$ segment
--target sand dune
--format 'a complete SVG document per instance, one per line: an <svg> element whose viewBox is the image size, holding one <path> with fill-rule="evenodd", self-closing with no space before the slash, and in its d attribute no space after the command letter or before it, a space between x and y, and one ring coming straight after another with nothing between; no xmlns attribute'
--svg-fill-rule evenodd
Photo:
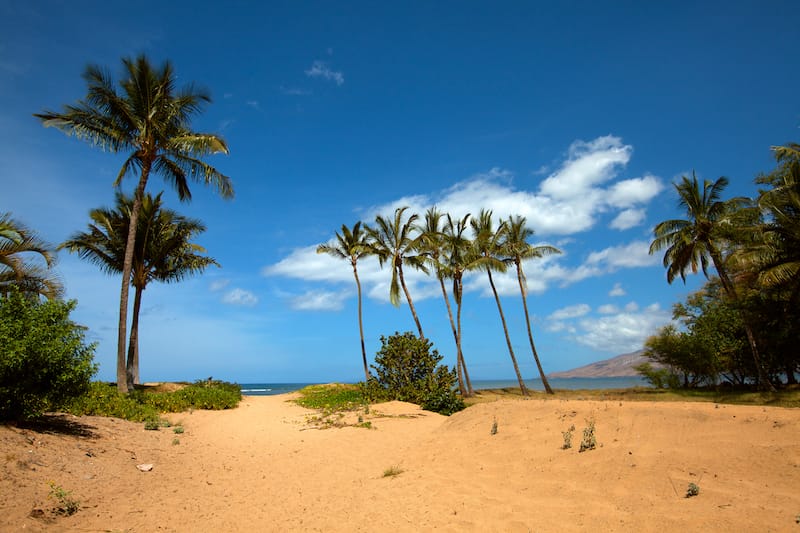
<svg viewBox="0 0 800 533"><path fill-rule="evenodd" d="M246 397L238 409L220 412L198 411L170 416L186 429L180 436L167 429L146 432L140 424L94 417L64 417L78 435L41 433L32 428L0 427L0 441L4 453L0 483L0 529L4 531L550 531L796 531L800 504L800 411L793 409L688 403L609 402L548 399L506 400L476 405L449 418L420 410L417 406L396 402L375 406L369 416L374 428L311 429L306 420L312 413L280 397ZM55 516L48 480L68 489L82 506L73 516ZM580 433L590 419L594 421L598 448L579 454ZM563 432L574 424L573 449L563 450ZM701 488L698 497L685 498L689 482ZM153 463L153 471L139 472L136 464ZM401 473L383 477L390 467Z"/></svg>

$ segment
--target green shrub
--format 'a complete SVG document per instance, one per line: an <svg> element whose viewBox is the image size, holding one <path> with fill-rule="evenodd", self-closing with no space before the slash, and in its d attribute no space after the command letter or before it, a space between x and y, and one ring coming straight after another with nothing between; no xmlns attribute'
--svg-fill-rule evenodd
<svg viewBox="0 0 800 533"><path fill-rule="evenodd" d="M377 376L365 385L369 398L375 400L391 399L416 403L425 409L447 415L465 408L463 402L456 394L454 388L456 377L455 371L439 364L442 358L429 340L416 337L411 331L401 334L397 333L389 337L381 337L382 346L377 354L373 368Z"/></svg>
<svg viewBox="0 0 800 533"><path fill-rule="evenodd" d="M638 365L634 366L634 370L653 386L659 389L676 389L680 387L680 377L668 368L660 368L654 367L649 361Z"/></svg>
<svg viewBox="0 0 800 533"><path fill-rule="evenodd" d="M13 289L6 297L0 297L0 419L23 419L39 416L45 411L59 408L70 399L85 393L97 368L93 361L95 344L85 344L85 328L71 321L69 315L76 305L75 301L46 300L42 301L25 297Z"/></svg>
<svg viewBox="0 0 800 533"><path fill-rule="evenodd" d="M76 415L87 415L110 416L138 422L153 420L160 421L159 414L185 411L191 409L203 409L218 410L236 407L241 399L240 385L217 381L202 380L172 392L148 392L138 389L126 394L120 394L112 384L96 382L91 384L87 393L68 404L65 410Z"/></svg>

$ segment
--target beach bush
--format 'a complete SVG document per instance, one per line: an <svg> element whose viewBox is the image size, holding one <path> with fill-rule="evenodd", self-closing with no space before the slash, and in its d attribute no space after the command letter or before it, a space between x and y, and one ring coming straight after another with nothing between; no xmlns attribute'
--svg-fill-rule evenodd
<svg viewBox="0 0 800 533"><path fill-rule="evenodd" d="M97 382L91 384L87 393L75 399L66 406L67 411L76 415L110 416L138 422L150 420L159 420L160 413L180 412L195 409L221 410L236 407L241 399L241 391L239 385L220 381L202 380L171 392L148 392L142 389L137 389L127 394L120 394L113 384Z"/></svg>
<svg viewBox="0 0 800 533"><path fill-rule="evenodd" d="M76 305L75 301L48 300L44 301L24 296L13 289L8 295L0 298L0 419L24 419L36 417L48 410L58 409L71 399L85 393L97 368L93 361L95 345L85 343L85 328L70 320L69 315Z"/></svg>
<svg viewBox="0 0 800 533"><path fill-rule="evenodd" d="M396 333L388 337L381 336L381 348L377 353L373 367L376 377L368 382L365 387L370 398L376 400L397 400L415 403L427 410L449 415L464 408L464 403L454 390L456 379L455 370L439 364L442 358L429 340L416 337L412 332Z"/></svg>

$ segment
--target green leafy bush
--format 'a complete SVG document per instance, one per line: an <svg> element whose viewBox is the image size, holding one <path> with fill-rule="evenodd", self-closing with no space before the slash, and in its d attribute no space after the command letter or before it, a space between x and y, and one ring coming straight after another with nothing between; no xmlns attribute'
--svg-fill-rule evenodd
<svg viewBox="0 0 800 533"><path fill-rule="evenodd" d="M371 399L394 399L418 404L425 409L447 415L451 414L464 408L464 403L456 394L454 387L456 380L456 371L439 364L442 358L429 340L416 337L412 332L396 333L389 337L381 337L382 346L376 357L373 367L377 376L365 385L367 393Z"/></svg>
<svg viewBox="0 0 800 533"><path fill-rule="evenodd" d="M12 290L6 297L0 297L0 419L23 419L39 416L45 411L59 408L70 399L85 393L97 368L93 361L95 344L85 344L85 328L71 321L69 315L76 305L75 301L66 302L57 300L42 301L26 297Z"/></svg>
<svg viewBox="0 0 800 533"><path fill-rule="evenodd" d="M650 362L646 362L633 367L635 371L654 387L660 389L676 389L680 387L680 380L679 376L668 368L664 368L654 367Z"/></svg>
<svg viewBox="0 0 800 533"><path fill-rule="evenodd" d="M138 422L153 420L158 420L161 413L181 412L191 409L203 409L218 410L236 407L241 399L240 385L219 381L202 380L172 392L148 392L138 389L126 394L120 394L112 384L93 382L86 394L73 400L66 408L68 412L78 415L112 416Z"/></svg>

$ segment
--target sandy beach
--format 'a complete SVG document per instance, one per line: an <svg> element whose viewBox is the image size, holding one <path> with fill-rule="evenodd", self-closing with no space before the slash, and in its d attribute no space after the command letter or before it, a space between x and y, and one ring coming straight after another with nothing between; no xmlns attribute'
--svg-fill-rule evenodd
<svg viewBox="0 0 800 533"><path fill-rule="evenodd" d="M3 457L0 484L0 531L15 531L485 531L797 531L800 512L800 412L795 409L691 403L666 403L540 399L505 399L477 405L447 418L398 401L374 406L366 418L374 428L313 429L307 420L315 413L288 401L293 395L245 397L238 408L227 411L196 411L168 416L185 431L178 435L170 428L146 432L141 424L106 418L63 416L63 432L42 432L35 427L0 426ZM70 492L81 508L72 516L56 515L49 481ZM593 419L598 448L579 453L582 430ZM564 449L564 432L574 425L571 449ZM697 497L685 498L690 482L700 488ZM152 463L152 470L143 473L136 466Z"/></svg>

